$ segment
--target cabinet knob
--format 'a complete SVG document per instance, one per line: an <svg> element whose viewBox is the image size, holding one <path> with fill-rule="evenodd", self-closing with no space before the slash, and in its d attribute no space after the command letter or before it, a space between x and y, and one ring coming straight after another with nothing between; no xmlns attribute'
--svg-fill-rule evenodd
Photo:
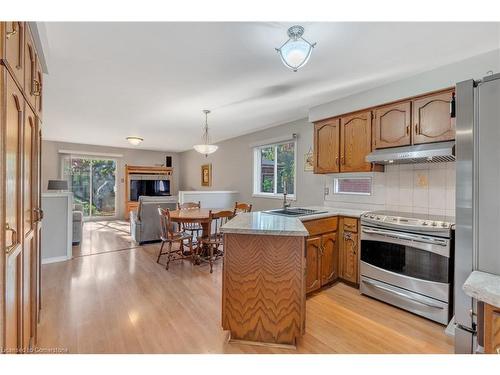
<svg viewBox="0 0 500 375"><path fill-rule="evenodd" d="M495 350L496 352L496 354L500 354L500 345L498 346L497 346Z"/></svg>

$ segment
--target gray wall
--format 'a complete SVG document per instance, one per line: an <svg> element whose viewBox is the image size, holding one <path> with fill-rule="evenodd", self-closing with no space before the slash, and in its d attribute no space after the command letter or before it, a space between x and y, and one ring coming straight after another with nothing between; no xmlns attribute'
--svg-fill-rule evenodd
<svg viewBox="0 0 500 375"><path fill-rule="evenodd" d="M500 72L500 48L492 51L472 57L471 58L440 67L436 69L421 73L414 76L356 94L316 106L310 109L309 114L309 121L313 122L318 120L343 114L365 108L401 99L444 88L453 86L458 82L469 79L479 79L484 77L488 71L492 71L496 73Z"/></svg>
<svg viewBox="0 0 500 375"><path fill-rule="evenodd" d="M125 184L124 177L126 164L135 165L151 166L164 164L166 155L172 156L173 168L174 168L172 190L172 194L177 194L179 187L179 158L177 153L152 151L122 148L108 147L71 143L51 141L43 141L42 148L42 183L43 191L46 192L48 180L60 178L61 167L59 150L67 150L110 154L120 154L124 156L117 159L117 216L123 218L125 214Z"/></svg>
<svg viewBox="0 0 500 375"><path fill-rule="evenodd" d="M298 134L297 145L297 179L296 192L297 200L293 205L322 205L324 197L324 185L325 177L304 171L304 154L308 152L313 142L313 136L312 125L305 119L296 121L218 143L219 150L207 158L193 150L180 153L181 180L180 185L182 190L236 190L240 192L240 200L253 203L256 210L275 208L279 207L281 203L280 199L252 197L253 189L253 150L250 144L278 137L289 136L294 133ZM212 188L202 188L200 178L200 170L201 164L212 163Z"/></svg>

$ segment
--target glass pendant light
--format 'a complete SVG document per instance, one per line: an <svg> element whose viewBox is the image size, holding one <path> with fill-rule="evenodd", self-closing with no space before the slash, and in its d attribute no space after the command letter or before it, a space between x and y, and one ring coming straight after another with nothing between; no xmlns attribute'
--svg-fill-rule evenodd
<svg viewBox="0 0 500 375"><path fill-rule="evenodd" d="M208 110L202 110L205 114L205 121L204 132L202 138L203 143L201 144L194 145L193 148L198 152L205 155L207 157L209 153L210 154L214 153L218 148L218 147L219 146L210 144L210 139L208 127L208 114L211 112Z"/></svg>
<svg viewBox="0 0 500 375"><path fill-rule="evenodd" d="M298 25L296 25L289 28L287 33L288 33L289 38L280 48L276 48L276 50L279 54L284 65L295 72L306 64L311 56L312 50L315 47L316 43L312 44L303 38L304 28Z"/></svg>

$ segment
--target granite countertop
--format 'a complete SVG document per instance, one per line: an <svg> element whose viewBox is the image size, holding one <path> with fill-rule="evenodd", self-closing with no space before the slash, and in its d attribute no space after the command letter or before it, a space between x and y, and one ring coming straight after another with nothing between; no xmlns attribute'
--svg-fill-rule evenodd
<svg viewBox="0 0 500 375"><path fill-rule="evenodd" d="M312 209L324 212L318 214L295 217L288 217L266 213L265 211L258 212L244 213L238 215L227 223L221 228L222 232L227 233L252 234L290 236L300 236L304 237L309 235L307 230L301 222L334 216L346 216L359 218L365 211L361 210L341 209L331 207L317 206L311 207L299 207L302 208Z"/></svg>
<svg viewBox="0 0 500 375"><path fill-rule="evenodd" d="M463 287L464 292L469 296L481 301L500 308L500 276L480 271L473 271L464 284Z"/></svg>

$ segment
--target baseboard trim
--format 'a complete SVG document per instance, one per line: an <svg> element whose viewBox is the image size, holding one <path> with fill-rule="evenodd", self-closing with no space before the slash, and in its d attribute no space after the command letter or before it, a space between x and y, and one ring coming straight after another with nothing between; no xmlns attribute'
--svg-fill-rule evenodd
<svg viewBox="0 0 500 375"><path fill-rule="evenodd" d="M54 257L42 259L42 264L47 264L59 262L65 261L69 259L71 259L67 256L60 256L58 257Z"/></svg>

